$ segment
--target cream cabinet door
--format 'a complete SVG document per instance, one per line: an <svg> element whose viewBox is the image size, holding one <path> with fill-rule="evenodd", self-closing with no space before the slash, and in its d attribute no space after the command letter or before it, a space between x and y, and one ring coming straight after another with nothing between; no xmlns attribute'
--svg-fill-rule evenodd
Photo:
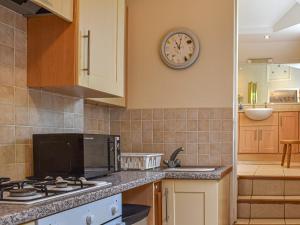
<svg viewBox="0 0 300 225"><path fill-rule="evenodd" d="M73 0L31 0L31 1L40 6L48 10L58 16L70 22L72 22L73 18Z"/></svg>
<svg viewBox="0 0 300 225"><path fill-rule="evenodd" d="M283 112L279 113L279 141L282 140L298 140L299 136L299 121L298 112ZM293 145L292 147L292 151L294 152L298 152L298 145ZM284 151L283 150L283 146L284 145L280 144L280 152Z"/></svg>
<svg viewBox="0 0 300 225"><path fill-rule="evenodd" d="M217 210L218 202L218 189L217 182L213 181L201 181L201 183L194 181L183 181L179 180L177 181L163 181L163 225L207 225L218 224L218 208Z"/></svg>
<svg viewBox="0 0 300 225"><path fill-rule="evenodd" d="M258 129L255 125L255 127L248 126L250 127L240 127L239 134L239 153L258 153Z"/></svg>
<svg viewBox="0 0 300 225"><path fill-rule="evenodd" d="M79 0L79 15L80 51L80 59L79 63L80 67L79 84L84 86L110 94L122 97L124 96L124 52L125 18L125 0Z"/></svg>
<svg viewBox="0 0 300 225"><path fill-rule="evenodd" d="M279 152L278 145L278 127L276 126L263 126L259 128L258 127L259 145L259 153L277 153Z"/></svg>

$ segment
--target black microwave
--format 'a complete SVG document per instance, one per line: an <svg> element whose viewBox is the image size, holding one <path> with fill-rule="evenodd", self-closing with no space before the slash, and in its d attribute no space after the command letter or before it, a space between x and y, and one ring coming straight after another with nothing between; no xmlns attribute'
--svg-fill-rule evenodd
<svg viewBox="0 0 300 225"><path fill-rule="evenodd" d="M113 172L120 171L121 164L120 155L120 136L114 135L90 134L76 133L60 134L33 134L33 153L34 177L39 178L44 178L48 176L53 177L61 176L66 177L74 176L75 177L84 177L87 179L95 178L105 176Z"/></svg>

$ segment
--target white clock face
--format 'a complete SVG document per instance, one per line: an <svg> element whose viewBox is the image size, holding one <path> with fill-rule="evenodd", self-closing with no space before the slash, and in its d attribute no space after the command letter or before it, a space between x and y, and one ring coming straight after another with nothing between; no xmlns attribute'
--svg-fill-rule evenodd
<svg viewBox="0 0 300 225"><path fill-rule="evenodd" d="M184 69L192 65L197 59L199 55L200 49L200 45L197 36L193 33L187 29L178 29L173 31L166 35L162 43L161 48L161 56L164 63L171 68L176 69Z"/></svg>
<svg viewBox="0 0 300 225"><path fill-rule="evenodd" d="M178 33L171 36L166 42L164 51L166 56L169 61L174 63L177 64L183 64L187 62L191 59L194 54L195 49L195 45L191 37L187 35L182 33Z"/></svg>

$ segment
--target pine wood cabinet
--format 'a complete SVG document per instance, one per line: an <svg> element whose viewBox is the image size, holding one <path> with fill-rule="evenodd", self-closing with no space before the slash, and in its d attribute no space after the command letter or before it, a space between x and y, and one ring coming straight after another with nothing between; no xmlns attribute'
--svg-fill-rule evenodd
<svg viewBox="0 0 300 225"><path fill-rule="evenodd" d="M258 129L258 137L259 141L258 152L261 153L278 153L278 143L279 145L278 138L278 127L276 126L263 126L259 128Z"/></svg>
<svg viewBox="0 0 300 225"><path fill-rule="evenodd" d="M240 127L239 136L239 153L278 153L278 126L248 126L244 127Z"/></svg>
<svg viewBox="0 0 300 225"><path fill-rule="evenodd" d="M164 180L162 185L163 197L162 205L163 215L163 225L187 225L185 224L194 225L230 225L230 175L226 175L221 181L203 181L181 180Z"/></svg>
<svg viewBox="0 0 300 225"><path fill-rule="evenodd" d="M67 21L72 22L73 20L73 0L31 0L31 1L40 6L46 9L56 15L62 18Z"/></svg>
<svg viewBox="0 0 300 225"><path fill-rule="evenodd" d="M239 134L239 153L258 153L258 131L257 127L253 127L249 126L251 127L240 127Z"/></svg>
<svg viewBox="0 0 300 225"><path fill-rule="evenodd" d="M115 97L124 97L124 64L125 20L125 0L74 0L74 18L72 23L68 23L54 16L33 17L28 19L28 86L34 88L43 88L47 90L75 96L90 98Z"/></svg>
<svg viewBox="0 0 300 225"><path fill-rule="evenodd" d="M298 140L299 138L299 113L297 112L280 112L279 115L279 140L287 140L291 139L294 140ZM293 145L292 146L292 152L298 152L298 150L299 146L295 144ZM283 150L283 146L284 145L280 144L280 150L278 151L282 152Z"/></svg>

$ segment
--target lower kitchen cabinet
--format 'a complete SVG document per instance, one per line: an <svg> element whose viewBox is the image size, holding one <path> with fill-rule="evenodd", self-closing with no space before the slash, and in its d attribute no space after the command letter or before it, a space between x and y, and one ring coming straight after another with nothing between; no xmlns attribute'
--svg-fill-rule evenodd
<svg viewBox="0 0 300 225"><path fill-rule="evenodd" d="M143 205L150 206L150 212L149 212L147 224L150 225L161 225L162 223L162 202L161 183L160 181L158 182L152 183L135 188L122 193L122 199L124 204L138 204Z"/></svg>
<svg viewBox="0 0 300 225"><path fill-rule="evenodd" d="M23 225L35 225L35 222L28 222L30 223L22 224Z"/></svg>
<svg viewBox="0 0 300 225"><path fill-rule="evenodd" d="M199 180L164 180L162 184L163 197L162 204L162 208L163 216L162 214L163 225L230 225L230 175L226 175L221 181Z"/></svg>

